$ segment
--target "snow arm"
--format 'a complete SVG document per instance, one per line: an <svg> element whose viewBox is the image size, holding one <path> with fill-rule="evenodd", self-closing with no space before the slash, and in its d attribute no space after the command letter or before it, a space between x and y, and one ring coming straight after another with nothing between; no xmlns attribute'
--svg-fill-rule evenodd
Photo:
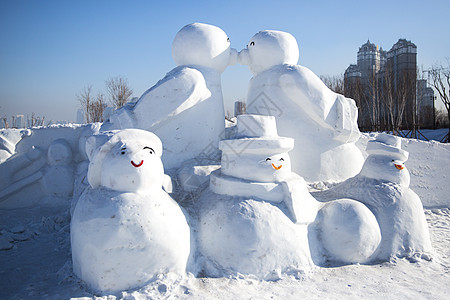
<svg viewBox="0 0 450 300"><path fill-rule="evenodd" d="M211 93L207 87L203 74L199 71L195 69L187 67L177 67L166 75L164 79L160 80L157 84L142 95L133 109L133 113L135 117L136 127L144 129L150 129L183 112L194 106L198 103L210 97Z"/></svg>

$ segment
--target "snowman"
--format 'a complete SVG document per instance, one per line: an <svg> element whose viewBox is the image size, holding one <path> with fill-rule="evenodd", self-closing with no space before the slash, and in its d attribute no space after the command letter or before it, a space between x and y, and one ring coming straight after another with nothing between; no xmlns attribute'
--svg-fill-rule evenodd
<svg viewBox="0 0 450 300"><path fill-rule="evenodd" d="M161 160L162 150L162 143L154 133L136 129L129 129L121 131L116 131L108 141L91 153L88 174L89 187L82 194L76 205L71 222L71 242L74 273L83 280L95 291L112 292L139 287L160 274L172 272L180 275L184 274L190 252L190 231L184 212L178 205L162 188L167 180ZM91 141L87 144L96 144Z"/></svg>
<svg viewBox="0 0 450 300"><path fill-rule="evenodd" d="M131 103L116 111L104 125L104 129L140 128L151 131L161 137L164 147L163 161L166 168L170 169L179 166L185 161L196 157L208 149L217 149L217 145L225 128L223 100L221 84L221 74L227 66L237 63L237 51L231 48L229 39L223 30L215 26L201 23L195 23L184 26L176 35L172 45L172 56L178 66L167 74L164 78L144 93L136 103Z"/></svg>
<svg viewBox="0 0 450 300"><path fill-rule="evenodd" d="M408 152L401 149L401 138L384 133L380 133L375 140L368 141L367 150L368 156L360 173L356 176L325 191L314 193L317 199L328 200L338 197L345 197L354 199L366 205L374 214L380 227L381 233L381 241L379 246L372 256L371 261L387 261L394 257L405 257L413 259L422 258L429 259L432 250L428 228L421 201L417 194L409 188L410 176L404 164L408 157Z"/></svg>
<svg viewBox="0 0 450 300"><path fill-rule="evenodd" d="M308 192L305 181L299 176L291 171L291 164L288 152L293 148L294 142L292 138L278 137L274 116L240 115L237 119L237 133L236 138L219 142L219 147L222 151L221 168L213 172L210 177L210 188L203 193L197 204L199 208L198 237L199 248L205 259L204 270L209 276L224 276L237 273L254 275L262 279L276 279L286 272L306 272L314 266L311 258L308 240L308 225L315 220L319 204Z"/></svg>
<svg viewBox="0 0 450 300"><path fill-rule="evenodd" d="M299 56L299 51L297 43L294 37L287 32L267 30L259 32L253 36L246 48L239 53L239 59L241 63L248 66L254 76L250 82L247 100L247 113L254 114L271 115L277 117L280 134L295 138L296 147L291 152L293 171L299 174L308 181L341 181L357 174L360 170L363 163L363 156L353 142L358 141L360 135L357 125L357 108L353 100L333 92L310 70L297 64Z"/></svg>

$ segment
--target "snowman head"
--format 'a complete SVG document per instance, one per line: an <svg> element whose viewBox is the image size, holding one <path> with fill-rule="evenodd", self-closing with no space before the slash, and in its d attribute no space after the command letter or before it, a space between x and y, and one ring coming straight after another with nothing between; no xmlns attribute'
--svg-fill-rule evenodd
<svg viewBox="0 0 450 300"><path fill-rule="evenodd" d="M363 176L381 181L390 182L403 186L408 187L410 183L410 175L404 164L404 163L408 158L408 152L401 149L401 138L384 133L380 133L375 140L369 142L366 150L369 155L366 160L360 173Z"/></svg>
<svg viewBox="0 0 450 300"><path fill-rule="evenodd" d="M247 45L246 49L243 49L239 54L239 59L240 63L249 67L254 76L269 68L276 65L287 64L296 65L299 58L299 48L296 39L290 34L286 32L270 30L264 30L266 31L261 31L254 35Z"/></svg>
<svg viewBox="0 0 450 300"><path fill-rule="evenodd" d="M161 160L162 150L162 145L160 139L154 134L147 131L135 129L127 129L114 134L111 138L94 153L89 166L88 175L88 181L93 188L103 186L113 190L124 192L144 192L161 189L164 181L164 168Z"/></svg>
<svg viewBox="0 0 450 300"><path fill-rule="evenodd" d="M183 27L176 35L172 45L172 56L177 65L196 65L208 67L218 70L219 72L223 72L228 65L234 65L237 61L237 50L230 48L230 40L223 30L215 26L201 23L193 23Z"/></svg>

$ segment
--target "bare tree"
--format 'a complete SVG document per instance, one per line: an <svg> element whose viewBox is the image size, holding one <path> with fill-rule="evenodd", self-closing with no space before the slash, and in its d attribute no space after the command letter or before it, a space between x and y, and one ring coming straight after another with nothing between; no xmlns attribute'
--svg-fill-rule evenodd
<svg viewBox="0 0 450 300"><path fill-rule="evenodd" d="M106 102L104 94L100 93L94 98L92 90L92 85L85 87L76 95L82 107L83 112L87 123L98 122L103 122L103 113L106 106Z"/></svg>
<svg viewBox="0 0 450 300"><path fill-rule="evenodd" d="M92 93L92 85L91 85L84 87L77 95L77 97L81 105L83 112L84 115L86 119L86 123L90 123L92 122L91 117L91 113L90 111L92 107L93 98Z"/></svg>
<svg viewBox="0 0 450 300"><path fill-rule="evenodd" d="M133 91L128 85L127 80L119 76L115 77L111 77L105 81L108 93L110 96L110 101L116 110L117 109L125 105L125 104L129 99L133 93Z"/></svg>
<svg viewBox="0 0 450 300"><path fill-rule="evenodd" d="M28 120L28 123L30 127L44 126L45 117L36 117L36 114L33 112L32 111L31 120Z"/></svg>
<svg viewBox="0 0 450 300"><path fill-rule="evenodd" d="M91 103L90 114L90 118L91 122L103 122L103 114L106 107L106 103L104 94L100 93L96 96L96 100Z"/></svg>
<svg viewBox="0 0 450 300"><path fill-rule="evenodd" d="M344 78L343 73L339 75L332 76L326 75L320 75L319 77L323 82L326 86L335 92L340 94L344 94L345 89L344 86Z"/></svg>
<svg viewBox="0 0 450 300"><path fill-rule="evenodd" d="M447 60L447 66L437 65L433 66L428 72L431 79L430 83L435 89L438 93L441 100L444 105L447 112L448 127L449 131L446 137L443 141L446 142L450 142L450 64Z"/></svg>

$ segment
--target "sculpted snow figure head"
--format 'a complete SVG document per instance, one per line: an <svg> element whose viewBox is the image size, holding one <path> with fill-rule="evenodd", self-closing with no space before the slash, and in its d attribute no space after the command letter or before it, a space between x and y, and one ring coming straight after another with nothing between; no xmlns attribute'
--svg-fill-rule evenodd
<svg viewBox="0 0 450 300"><path fill-rule="evenodd" d="M382 181L392 182L393 183L408 187L410 182L410 175L404 164L404 163L408 158L408 152L401 149L401 138L384 133L380 133L375 140L369 141L366 151L367 151L369 155L364 164L360 174L366 177Z"/></svg>
<svg viewBox="0 0 450 300"><path fill-rule="evenodd" d="M230 40L222 29L212 25L198 23L194 23L185 26L177 33L172 45L172 56L177 65L196 65L208 67L215 69L220 72L224 71L228 65L234 65L237 61L237 50L230 48Z"/></svg>
<svg viewBox="0 0 450 300"><path fill-rule="evenodd" d="M237 125L237 134L236 139L230 140L224 140L219 143L219 149L222 150L222 173L226 175L244 179L262 182L272 182L277 181L284 176L291 173L291 161L288 152L294 148L294 140L286 137L279 137L277 133L275 117L271 116L247 115L239 115Z"/></svg>
<svg viewBox="0 0 450 300"><path fill-rule="evenodd" d="M132 192L147 191L155 189L161 189L164 181L164 168L161 160L162 150L162 144L159 138L154 134L147 131L135 129L128 129L120 131L112 136L106 143L96 150L91 159L88 172L88 180L91 186L95 188L102 186L113 190L125 192Z"/></svg>
<svg viewBox="0 0 450 300"><path fill-rule="evenodd" d="M246 49L243 49L239 54L239 59L242 64L248 66L253 74L253 76L273 66L283 64L289 64L296 65L299 58L299 48L296 40L290 33L271 30L264 30L255 34L249 42Z"/></svg>

